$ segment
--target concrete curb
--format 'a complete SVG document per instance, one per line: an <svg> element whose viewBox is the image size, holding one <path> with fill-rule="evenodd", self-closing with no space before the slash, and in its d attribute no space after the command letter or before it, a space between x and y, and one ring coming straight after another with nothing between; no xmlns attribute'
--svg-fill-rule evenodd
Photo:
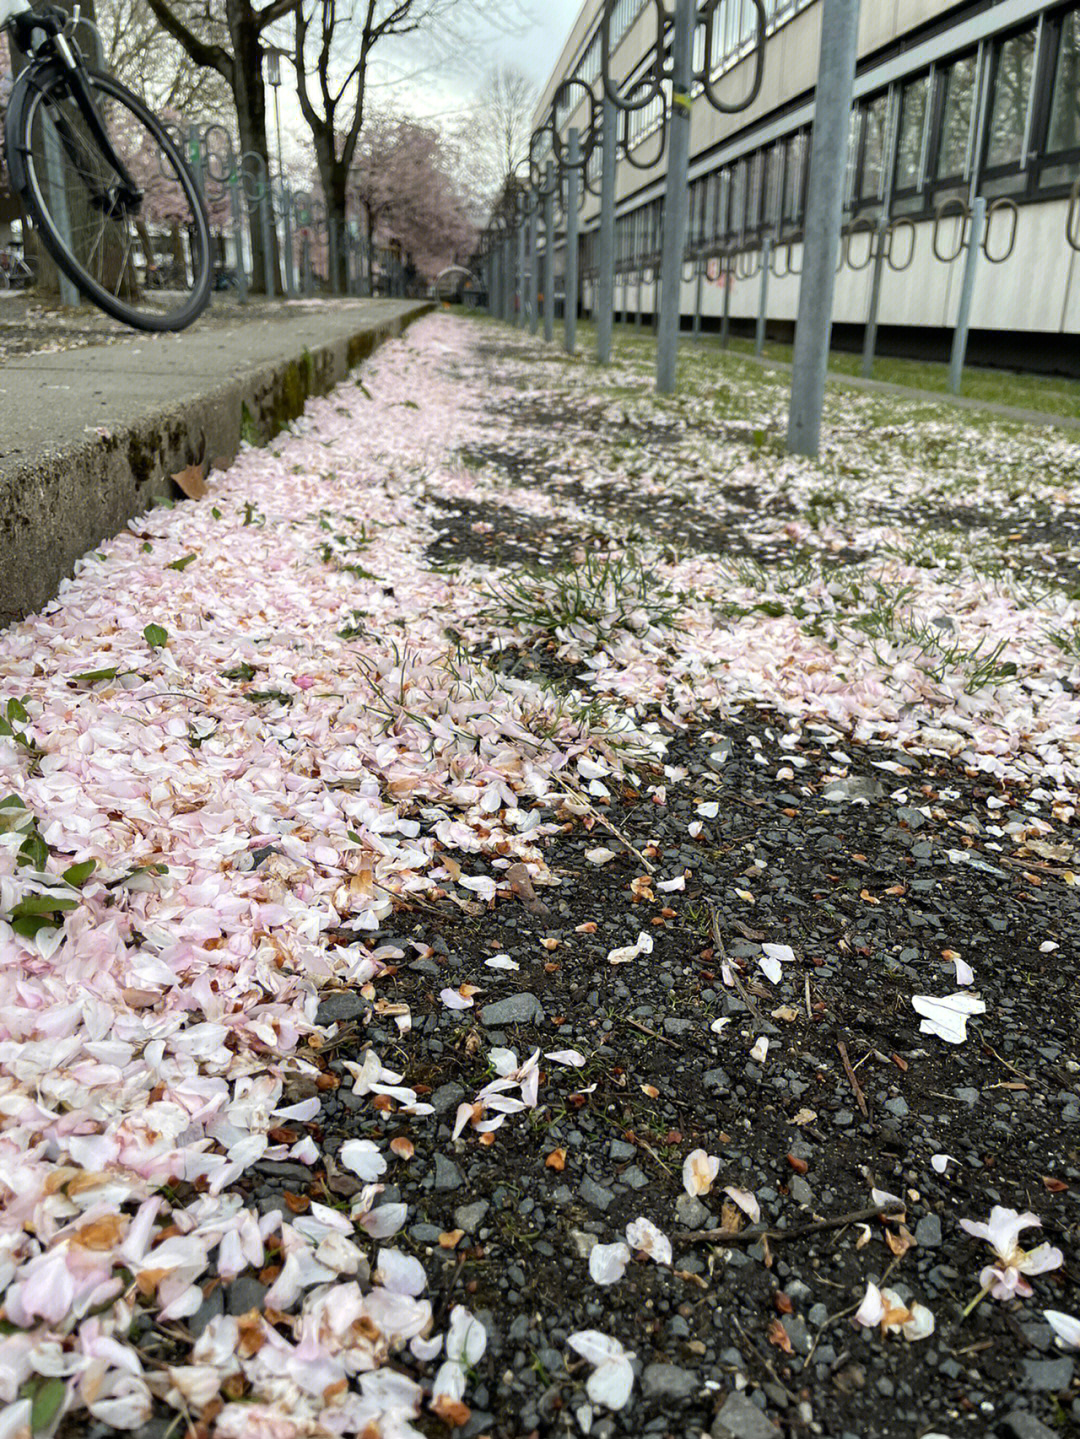
<svg viewBox="0 0 1080 1439"><path fill-rule="evenodd" d="M181 493L169 476L203 459L218 468L235 458L242 439L265 443L302 412L309 397L326 393L386 340L399 336L408 325L435 307L424 301L297 349L291 344L281 358L245 367L239 357L232 370L234 378L195 382L185 394L75 442L69 438L24 457L13 450L0 468L0 628L38 610L54 597L62 579L71 575L76 560L148 508L155 498L176 497ZM124 346L69 352L88 367L123 355ZM139 377L137 364L130 375L116 374L113 382L135 388ZM30 356L24 367L41 358L40 376L55 356Z"/></svg>

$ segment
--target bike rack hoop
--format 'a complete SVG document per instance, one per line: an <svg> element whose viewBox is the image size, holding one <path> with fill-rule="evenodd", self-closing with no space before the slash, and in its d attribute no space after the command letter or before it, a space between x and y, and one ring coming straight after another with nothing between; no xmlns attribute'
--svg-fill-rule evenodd
<svg viewBox="0 0 1080 1439"><path fill-rule="evenodd" d="M705 45L702 71L694 77L701 82L705 96L713 109L722 114L733 114L743 111L753 104L760 92L763 81L767 22L764 0L751 0L756 14L754 44L752 52L754 59L754 73L749 93L737 103L731 104L721 101L715 91L712 77L714 44L714 18L724 0L706 0L698 17L699 23L703 22L705 26Z"/></svg>
<svg viewBox="0 0 1080 1439"><path fill-rule="evenodd" d="M1074 251L1080 251L1080 177L1074 183L1071 190L1068 210L1066 215L1065 228L1067 242Z"/></svg>
<svg viewBox="0 0 1080 1439"><path fill-rule="evenodd" d="M1010 258L1015 248L1019 211L1015 201L1006 197L1000 197L992 202L987 210L985 228L981 244L984 256L992 264L1003 263ZM1011 218L1011 226L1006 247L1001 254L991 254L989 242L994 213L1008 213Z"/></svg>
<svg viewBox="0 0 1080 1439"><path fill-rule="evenodd" d="M606 0L600 26L601 40L601 74L604 94L618 110L626 112L642 109L655 98L663 96L663 62L662 58L664 34L668 21L668 15L663 0L651 0L656 16L656 40L653 65L631 89L627 97L622 96L613 81L611 73L611 23L618 0ZM644 97L635 101L629 97L645 85ZM646 83L646 75L651 77Z"/></svg>
<svg viewBox="0 0 1080 1439"><path fill-rule="evenodd" d="M583 172L587 167L597 140L598 128L596 121L596 97L591 87L577 77L569 77L561 82L554 95L549 119L553 153L560 170L565 174L571 170ZM574 86L582 89L588 101L589 118L587 127L579 127L581 142L579 158L572 164L568 158L566 145L561 136L556 120L556 114L561 107L569 104L569 96Z"/></svg>
<svg viewBox="0 0 1080 1439"><path fill-rule="evenodd" d="M968 231L971 211L966 201L957 195L938 203L935 209L934 227L932 234L932 247L935 258L944 263L950 263L958 257L968 241ZM943 220L952 217L960 220L960 232L954 251L950 254L942 254L939 245L940 226Z"/></svg>
<svg viewBox="0 0 1080 1439"><path fill-rule="evenodd" d="M886 231L884 253L886 261L891 269L896 272L902 272L909 268L913 261L916 242L916 228L914 223L910 218L901 217L890 221ZM896 235L903 230L909 234L909 250L906 258L901 265L893 261L893 246Z"/></svg>

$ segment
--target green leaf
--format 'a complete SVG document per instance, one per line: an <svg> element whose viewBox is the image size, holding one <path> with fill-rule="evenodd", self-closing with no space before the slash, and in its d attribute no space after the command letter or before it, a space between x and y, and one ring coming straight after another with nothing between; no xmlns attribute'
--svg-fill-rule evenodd
<svg viewBox="0 0 1080 1439"><path fill-rule="evenodd" d="M240 664L227 670L222 671L222 676L227 679L247 682L253 679L256 673L256 668L247 662L241 662Z"/></svg>
<svg viewBox="0 0 1080 1439"><path fill-rule="evenodd" d="M24 724L29 723L30 717L22 702L17 699L13 698L9 700L7 707L7 718L13 723L19 723Z"/></svg>
<svg viewBox="0 0 1080 1439"><path fill-rule="evenodd" d="M0 717L0 737L14 737L14 732L11 726L7 721Z"/></svg>
<svg viewBox="0 0 1080 1439"><path fill-rule="evenodd" d="M19 865L30 865L40 871L45 870L49 856L49 850L41 835L34 829L23 842L17 854L17 861Z"/></svg>
<svg viewBox="0 0 1080 1439"><path fill-rule="evenodd" d="M269 689L261 691L246 691L243 697L252 703L275 702L287 705L292 704L294 696L277 689Z"/></svg>
<svg viewBox="0 0 1080 1439"><path fill-rule="evenodd" d="M172 570L183 571L198 557L196 553L189 553L181 558L168 564L166 568Z"/></svg>
<svg viewBox="0 0 1080 1439"><path fill-rule="evenodd" d="M32 1431L37 1434L50 1428L62 1406L67 1392L67 1385L63 1379L56 1377L43 1378L33 1393L30 1421Z"/></svg>
<svg viewBox="0 0 1080 1439"><path fill-rule="evenodd" d="M154 648L162 648L167 642L169 633L162 627L155 624L148 624L143 631L143 635L147 642Z"/></svg>
<svg viewBox="0 0 1080 1439"><path fill-rule="evenodd" d="M80 673L72 677L72 682L92 684L101 681L114 679L118 673L118 667L114 666Z"/></svg>
<svg viewBox="0 0 1080 1439"><path fill-rule="evenodd" d="M0 800L0 809L26 809L25 803L16 793L11 793L2 800Z"/></svg>
<svg viewBox="0 0 1080 1439"><path fill-rule="evenodd" d="M16 904L11 912L13 918L18 919L51 914L73 909L78 906L78 900L68 896L52 893L29 894Z"/></svg>
<svg viewBox="0 0 1080 1439"><path fill-rule="evenodd" d="M68 884L74 887L80 887L90 876L96 868L96 862L93 858L71 866L63 872L62 877Z"/></svg>
<svg viewBox="0 0 1080 1439"><path fill-rule="evenodd" d="M143 553L148 553L152 552L152 545L149 541L145 541L142 546L141 549Z"/></svg>
<svg viewBox="0 0 1080 1439"><path fill-rule="evenodd" d="M211 510L212 517L216 520L222 519L222 512L215 505Z"/></svg>
<svg viewBox="0 0 1080 1439"><path fill-rule="evenodd" d="M168 873L168 867L162 863L152 863L145 865L137 866L127 873L106 883L106 887L110 889L117 887L144 876L160 876Z"/></svg>

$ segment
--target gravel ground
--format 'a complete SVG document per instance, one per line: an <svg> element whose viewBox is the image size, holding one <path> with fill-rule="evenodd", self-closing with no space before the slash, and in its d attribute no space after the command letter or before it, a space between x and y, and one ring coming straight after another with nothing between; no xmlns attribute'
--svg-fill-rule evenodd
<svg viewBox="0 0 1080 1439"><path fill-rule="evenodd" d="M891 1439L995 1435L1042 1439L1080 1427L1080 1372L1044 1313L1080 1313L1080 1054L1076 1034L1078 940L1075 810L1080 757L1076 499L1080 448L1064 439L858 395L833 400L822 463L790 462L779 443L783 390L749 366L698 356L675 402L651 398L645 344L627 342L608 375L487 324L433 317L374 359L363 397L394 364L413 386L382 424L407 436L428 385L450 387L471 427L450 457L424 449L422 425L392 464L421 520L423 570L445 577L447 653L489 709L533 695L549 729L521 749L459 751L460 797L434 799L413 781L391 804L438 853L437 884L398 890L374 929L342 905L317 940L330 959L369 949L390 962L372 983L323 985L313 1031L297 1039L280 1103L323 1098L316 1118L277 1121L275 1145L314 1141L316 1160L258 1159L230 1186L249 1208L289 1223L354 1202L364 1184L333 1158L352 1140L372 1140L389 1163L379 1202L408 1206L395 1247L424 1266L436 1332L464 1305L486 1330L486 1348L466 1365L465 1403L363 1434L534 1436ZM406 703L409 620L394 609L402 586L366 523L341 534L323 511L322 557L353 617L339 637L400 624L404 655L379 675L389 750L424 703L418 681ZM148 1370L190 1362L192 1342L255 1309L280 1335L298 1336L295 1319L266 1301L286 1259L274 1237L262 1264L204 1284L201 1308L168 1324L137 1312L130 1336ZM554 734L569 760L521 808L540 822L528 864L477 807L480 785L537 763ZM994 1206L1031 1213L1019 1244L1057 1248L1025 1295L1019 1251L1000 1256L1012 1299L982 1289L994 1252L959 1221L985 1222ZM227 672L288 749L306 696L246 663ZM620 1405L569 1341L594 1330L631 1353L633 1391ZM958 1043L927 1030L914 996L975 999ZM435 1113L417 1118L400 1097L367 1093L357 1072L376 1055ZM613 1283L598 1283L599 1258L643 1217L671 1240L671 1256L639 1225ZM261 839L251 873L288 888L297 851ZM345 462L301 425L282 464ZM251 1423L273 1439L336 1433L330 1399L322 1422ZM214 1434L223 1400L178 1409L193 1439ZM266 515L247 502L244 525L301 529L267 489ZM475 1097L500 1074L511 1102L498 1129ZM142 1439L178 1433L177 1408L159 1393ZM858 1323L870 1284L892 1291L884 1323ZM116 1432L78 1412L62 1420L61 1439ZM430 1387L429 1362L402 1346L392 1367ZM917 1304L932 1312L934 1332L910 1341L899 1330ZM366 400L341 390L316 413L356 415ZM237 1375L223 1389L233 1411L259 1395ZM207 1186L175 1182L168 1203L181 1213ZM171 569L197 564L197 542L181 538ZM134 539L157 546L162 535L149 521Z"/></svg>

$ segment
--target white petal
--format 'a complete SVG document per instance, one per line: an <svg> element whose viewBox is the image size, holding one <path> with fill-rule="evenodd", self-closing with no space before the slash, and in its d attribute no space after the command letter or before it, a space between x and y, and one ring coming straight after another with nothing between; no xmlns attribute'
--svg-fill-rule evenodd
<svg viewBox="0 0 1080 1439"><path fill-rule="evenodd" d="M376 1144L369 1140L355 1139L344 1142L339 1154L339 1162L367 1183L373 1181L386 1172L387 1162L380 1153Z"/></svg>
<svg viewBox="0 0 1080 1439"><path fill-rule="evenodd" d="M616 852L603 847L599 847L585 851L585 857L588 862L594 865L599 866L607 863L616 857Z"/></svg>
<svg viewBox="0 0 1080 1439"><path fill-rule="evenodd" d="M545 1052L545 1058L557 1063L573 1067L581 1067L586 1063L585 1056L578 1051L573 1049Z"/></svg>
<svg viewBox="0 0 1080 1439"><path fill-rule="evenodd" d="M759 1203L753 1193L735 1186L726 1186L724 1192L755 1224L760 1221L761 1215Z"/></svg>
<svg viewBox="0 0 1080 1439"><path fill-rule="evenodd" d="M595 1330L575 1332L568 1337L567 1342L573 1350L595 1366L624 1357L625 1352L619 1341Z"/></svg>
<svg viewBox="0 0 1080 1439"><path fill-rule="evenodd" d="M601 1404L612 1410L618 1410L624 1407L628 1401L632 1390L634 1377L631 1363L624 1357L600 1365L589 1378L585 1391L593 1404Z"/></svg>
<svg viewBox="0 0 1080 1439"><path fill-rule="evenodd" d="M796 957L792 948L787 944L762 943L762 949L767 956L779 962L793 963Z"/></svg>
<svg viewBox="0 0 1080 1439"><path fill-rule="evenodd" d="M700 1196L708 1193L718 1174L720 1162L719 1157L709 1156L703 1149L694 1149L684 1160L682 1177L685 1191L692 1196Z"/></svg>
<svg viewBox="0 0 1080 1439"><path fill-rule="evenodd" d="M506 954L498 954L485 960L485 966L495 969L513 971L519 970L520 966Z"/></svg>
<svg viewBox="0 0 1080 1439"><path fill-rule="evenodd" d="M643 1252L656 1263L670 1265L673 1258L671 1241L658 1227L645 1217L639 1217L626 1225L626 1236L627 1242L632 1250Z"/></svg>
<svg viewBox="0 0 1080 1439"><path fill-rule="evenodd" d="M880 1323L885 1314L885 1307L883 1297L879 1288L872 1283L868 1282L866 1292L859 1308L854 1317L856 1322L865 1327L873 1327Z"/></svg>
<svg viewBox="0 0 1080 1439"><path fill-rule="evenodd" d="M1055 1333L1058 1344L1062 1347L1080 1349L1080 1319L1068 1315L1058 1311L1043 1311L1045 1318Z"/></svg>
<svg viewBox="0 0 1080 1439"><path fill-rule="evenodd" d="M440 999L445 1007L452 1010L465 1010L474 1006L474 998L461 995L458 991L450 988L444 988L440 993Z"/></svg>
<svg viewBox="0 0 1080 1439"><path fill-rule="evenodd" d="M872 1203L883 1208L905 1208L904 1201L899 1197L887 1191L872 1187L871 1192Z"/></svg>
<svg viewBox="0 0 1080 1439"><path fill-rule="evenodd" d="M630 1251L626 1243L620 1241L610 1244L597 1244L592 1247L589 1256L589 1272L593 1282L605 1286L618 1282L623 1276L630 1259Z"/></svg>
<svg viewBox="0 0 1080 1439"><path fill-rule="evenodd" d="M938 1174L944 1174L949 1163L960 1163L955 1157L944 1153L939 1153L931 1156L931 1165Z"/></svg>
<svg viewBox="0 0 1080 1439"><path fill-rule="evenodd" d="M955 977L957 985L971 985L974 981L974 970L963 960L958 957L954 960L955 968Z"/></svg>
<svg viewBox="0 0 1080 1439"><path fill-rule="evenodd" d="M750 1056L756 1063L764 1063L766 1059L769 1046L769 1042L768 1038L764 1036L760 1036L751 1049Z"/></svg>
<svg viewBox="0 0 1080 1439"><path fill-rule="evenodd" d="M773 983L779 983L782 977L783 970L780 962L768 956L760 957L758 961L759 966L769 980Z"/></svg>
<svg viewBox="0 0 1080 1439"><path fill-rule="evenodd" d="M966 1022L970 1016L986 1012L986 1006L982 1001L967 993L958 993L951 996L936 997L928 996L913 996L911 1002L917 1013L923 1016L920 1032L936 1035L950 1043L959 1044L966 1040Z"/></svg>
<svg viewBox="0 0 1080 1439"><path fill-rule="evenodd" d="M934 1317L930 1310L921 1304L912 1302L908 1307L912 1319L902 1324L901 1329L904 1336L908 1341L913 1342L923 1339L934 1333L935 1327Z"/></svg>

